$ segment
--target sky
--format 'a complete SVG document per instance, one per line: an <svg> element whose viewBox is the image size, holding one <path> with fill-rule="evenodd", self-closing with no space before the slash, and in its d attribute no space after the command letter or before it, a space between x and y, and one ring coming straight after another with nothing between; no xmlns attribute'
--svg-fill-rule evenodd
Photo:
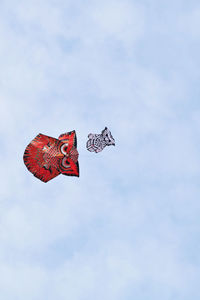
<svg viewBox="0 0 200 300"><path fill-rule="evenodd" d="M200 221L199 217L200 205L200 107L199 103L200 87L199 83L200 73L200 1L170 0L87 0L83 1L61 0L0 0L0 154L1 163L0 184L0 293L3 300L103 300L187 300L200 298L199 282L200 272ZM59 176L47 183L41 182L28 171L23 162L23 154L26 147L39 132L54 137L75 129L77 134L80 171L80 178ZM88 152L85 147L88 133L99 133L106 126L110 129L116 142L116 147L108 147L98 154Z"/></svg>

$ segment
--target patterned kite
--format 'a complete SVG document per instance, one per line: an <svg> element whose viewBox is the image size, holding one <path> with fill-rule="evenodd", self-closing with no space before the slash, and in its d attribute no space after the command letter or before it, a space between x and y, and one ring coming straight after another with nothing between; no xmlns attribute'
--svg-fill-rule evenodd
<svg viewBox="0 0 200 300"><path fill-rule="evenodd" d="M115 147L115 141L110 131L106 126L105 128L101 134L94 134L90 133L88 136L89 140L87 142L86 146L87 150L91 152L95 152L97 153L101 151L107 146L114 145Z"/></svg>
<svg viewBox="0 0 200 300"><path fill-rule="evenodd" d="M26 148L23 156L24 162L29 171L36 177L42 181L47 182L60 174L72 176L79 176L79 170L77 145L76 130L60 135L58 139L41 134L37 135Z"/></svg>

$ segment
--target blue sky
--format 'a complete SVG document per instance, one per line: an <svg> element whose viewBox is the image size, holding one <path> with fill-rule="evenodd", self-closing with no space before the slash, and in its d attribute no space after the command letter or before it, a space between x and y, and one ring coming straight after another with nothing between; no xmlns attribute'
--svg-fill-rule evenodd
<svg viewBox="0 0 200 300"><path fill-rule="evenodd" d="M0 291L2 299L58 300L133 300L187 300L200 298L199 283L200 271L199 242L200 224L199 217L200 201L200 167L199 149L200 119L199 94L200 6L198 1L136 1L130 0L74 1L64 0L22 1L9 0L0 2L0 120L1 144L0 235ZM45 184L33 177L24 166L22 157L25 147L39 132L55 137L73 129L77 131L80 168L80 178L60 176ZM106 125L110 129L116 141L116 147L108 147L100 154L89 153L85 147L88 133L99 133Z"/></svg>

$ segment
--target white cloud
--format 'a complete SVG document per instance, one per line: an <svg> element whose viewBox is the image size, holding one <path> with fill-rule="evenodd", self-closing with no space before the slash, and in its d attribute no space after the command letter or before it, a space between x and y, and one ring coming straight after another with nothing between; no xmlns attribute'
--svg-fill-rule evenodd
<svg viewBox="0 0 200 300"><path fill-rule="evenodd" d="M195 6L197 7L190 9L185 13L178 18L178 28L182 35L183 34L184 34L193 39L198 39L200 34L199 26L200 24L199 17L200 19L200 10L199 6Z"/></svg>
<svg viewBox="0 0 200 300"><path fill-rule="evenodd" d="M97 25L100 29L101 33L105 33L105 35L108 39L113 37L116 41L120 41L126 45L130 47L132 42L133 42L143 34L144 28L144 15L143 8L130 1L123 1L117 0L119 1L114 1L104 2L100 4L95 5L94 14L93 12L93 17Z"/></svg>
<svg viewBox="0 0 200 300"><path fill-rule="evenodd" d="M31 265L17 263L12 265L1 263L0 287L1 291L1 296L6 300L14 298L20 298L25 299L26 297L30 299L40 299L47 294L44 287L46 287L46 291L48 288L48 284L47 277L44 271L39 267ZM44 293L43 291L44 288Z"/></svg>

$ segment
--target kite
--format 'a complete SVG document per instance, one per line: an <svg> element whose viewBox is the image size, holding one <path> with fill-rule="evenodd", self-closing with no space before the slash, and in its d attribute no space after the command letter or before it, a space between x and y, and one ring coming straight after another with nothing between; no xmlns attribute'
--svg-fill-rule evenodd
<svg viewBox="0 0 200 300"><path fill-rule="evenodd" d="M79 154L77 150L77 141L76 134L75 130L60 135L58 139L44 135L40 133L34 138L26 148L23 156L24 162L29 171L36 177L42 181L47 182L60 174L79 177L79 167L78 158Z"/></svg>
<svg viewBox="0 0 200 300"><path fill-rule="evenodd" d="M87 150L91 152L95 152L97 153L101 151L107 146L114 145L115 147L115 141L110 131L106 126L105 128L101 134L94 134L90 133L88 136L89 140L87 141L86 146Z"/></svg>

